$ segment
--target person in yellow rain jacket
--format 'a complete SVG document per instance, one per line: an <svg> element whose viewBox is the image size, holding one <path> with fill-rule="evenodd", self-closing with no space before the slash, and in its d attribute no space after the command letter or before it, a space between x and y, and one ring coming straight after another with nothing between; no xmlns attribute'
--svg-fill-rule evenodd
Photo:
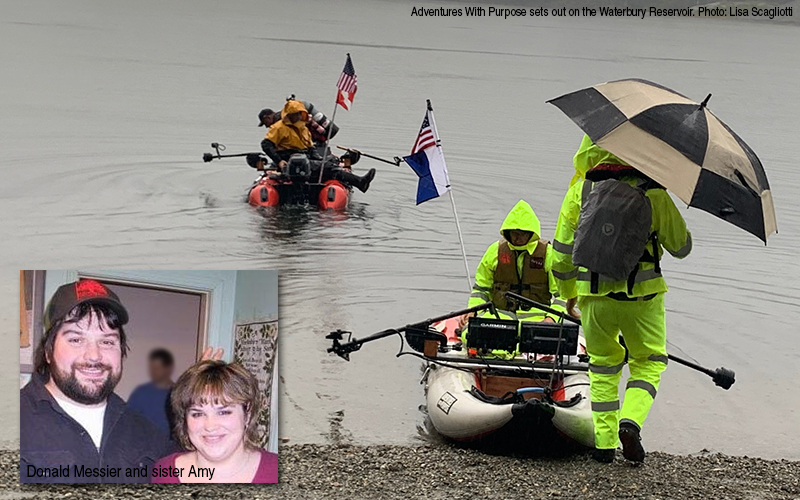
<svg viewBox="0 0 800 500"><path fill-rule="evenodd" d="M279 168L283 168L290 155L299 152L307 152L312 155L313 140L310 132L306 126L308 114L302 102L291 99L286 102L281 114L281 119L270 126L262 143L262 148L267 156L271 158Z"/></svg>
<svg viewBox="0 0 800 500"><path fill-rule="evenodd" d="M621 441L625 458L637 462L644 461L645 452L641 444L640 431L656 396L661 376L667 363L664 297L667 287L654 254L661 258L664 249L676 258L685 258L691 250L692 240L683 218L667 192L634 168L591 142L586 136L576 156L576 171L584 171L585 179L578 179L569 189L563 201L553 243L554 255L552 269L561 296L566 299L571 313L576 302L580 308L587 352L590 357L589 373L596 449L593 456L599 462L611 462L614 458L614 451ZM642 188L651 208L651 238L644 248L650 260L643 256L627 280L617 280L573 264L573 249L582 206L595 184L606 179L614 179ZM627 348L630 374L621 410L617 392ZM619 342L621 332L625 346Z"/></svg>
<svg viewBox="0 0 800 500"><path fill-rule="evenodd" d="M501 226L501 239L491 244L486 251L477 269L473 289L469 299L468 308L491 300L503 318L514 318L525 321L544 321L553 322L553 318L540 310L510 301L504 296L505 292L510 291L534 300L562 312L566 312L566 302L559 298L556 282L550 271L552 263L552 253L549 242L540 238L541 233L540 222L532 208L527 202L520 200L507 215ZM460 320L461 327L467 324L468 316L464 315Z"/></svg>
<svg viewBox="0 0 800 500"><path fill-rule="evenodd" d="M265 154L272 159L276 166L280 169L284 168L292 154L303 153L312 161L312 178L318 175L320 166L324 167L323 174L323 180L336 179L354 186L363 192L367 191L376 173L374 168L370 169L364 176L359 176L348 170L339 168L339 159L348 167L358 161L360 154L348 152L342 158L328 157L331 161L322 166L322 158L315 149L311 133L307 127L308 113L302 102L292 99L288 99L281 113L281 119L271 125L261 145Z"/></svg>

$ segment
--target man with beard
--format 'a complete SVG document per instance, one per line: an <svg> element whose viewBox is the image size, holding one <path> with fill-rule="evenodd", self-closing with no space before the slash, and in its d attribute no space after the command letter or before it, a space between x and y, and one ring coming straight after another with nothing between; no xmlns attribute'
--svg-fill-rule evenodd
<svg viewBox="0 0 800 500"><path fill-rule="evenodd" d="M123 326L128 320L128 314L117 295L99 282L92 280L82 280L60 286L47 306L45 314L45 333L36 351L32 379L21 391L20 411L21 417L20 449L21 459L21 482L149 482L150 468L155 461L173 451L173 445L159 428L131 409L113 391L122 375L122 359L127 355L128 345Z"/></svg>

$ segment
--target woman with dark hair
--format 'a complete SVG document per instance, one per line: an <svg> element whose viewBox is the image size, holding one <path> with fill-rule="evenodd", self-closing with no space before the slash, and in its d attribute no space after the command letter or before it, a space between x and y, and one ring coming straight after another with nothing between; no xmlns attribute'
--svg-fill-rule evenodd
<svg viewBox="0 0 800 500"><path fill-rule="evenodd" d="M278 456L260 448L257 418L263 400L255 377L239 364L212 360L205 360L194 365L182 374L173 388L171 396L171 404L174 417L174 435L183 448L188 451L173 454L159 460L154 467L152 482L247 483L276 483L278 479ZM178 477L162 474L163 469L183 469ZM192 475L191 471L207 471Z"/></svg>

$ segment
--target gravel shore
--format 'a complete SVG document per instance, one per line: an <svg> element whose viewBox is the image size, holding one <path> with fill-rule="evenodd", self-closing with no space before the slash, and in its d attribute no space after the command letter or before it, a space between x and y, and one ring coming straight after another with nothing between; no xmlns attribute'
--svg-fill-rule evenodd
<svg viewBox="0 0 800 500"><path fill-rule="evenodd" d="M800 462L767 460L711 454L692 456L678 456L655 452L648 455L644 465L632 466L619 456L614 464L599 465L586 454L563 459L496 456L446 445L392 446L314 445L291 445L281 447L280 485L102 485L84 486L20 485L18 481L19 454L15 451L0 451L0 499L21 498L60 499L64 498L213 499L229 498L256 499L454 499L568 499L800 499Z"/></svg>

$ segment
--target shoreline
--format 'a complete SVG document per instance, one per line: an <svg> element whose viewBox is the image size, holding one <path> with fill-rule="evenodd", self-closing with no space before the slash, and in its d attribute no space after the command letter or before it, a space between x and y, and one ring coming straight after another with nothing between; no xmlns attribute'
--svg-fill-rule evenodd
<svg viewBox="0 0 800 500"><path fill-rule="evenodd" d="M475 498L502 499L521 497L529 499L576 498L602 499L625 498L650 499L662 498L800 499L800 461L773 460L712 454L681 456L657 452L649 453L643 466L636 466L625 461L619 452L615 463L606 465L594 462L586 453L565 458L536 458L492 455L449 445L390 446L322 445L281 445L280 452L280 483L276 485L184 485L178 490L160 485L23 485L18 482L19 452L15 450L0 450L0 498L37 498L50 499L73 498L119 498L129 496L146 499L190 498L319 499L471 499Z"/></svg>

